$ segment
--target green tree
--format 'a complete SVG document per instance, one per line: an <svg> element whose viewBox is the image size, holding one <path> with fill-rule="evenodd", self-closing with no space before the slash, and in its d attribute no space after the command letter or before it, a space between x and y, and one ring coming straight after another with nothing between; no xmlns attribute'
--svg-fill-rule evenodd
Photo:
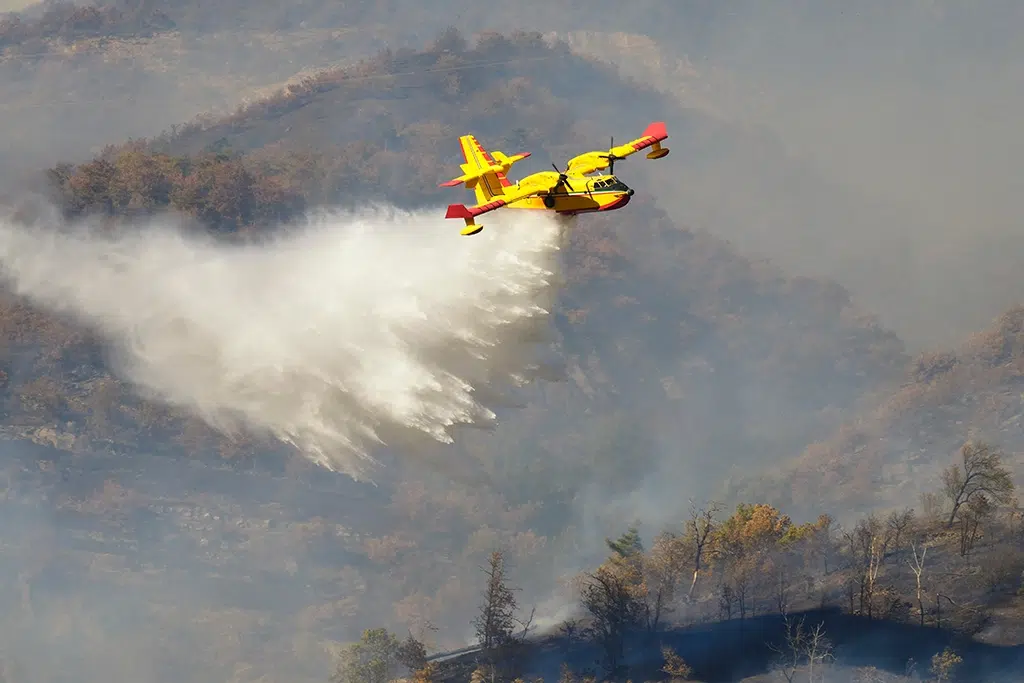
<svg viewBox="0 0 1024 683"><path fill-rule="evenodd" d="M383 628L364 630L361 640L346 647L341 653L337 667L331 678L331 683L387 683L397 677L403 668L400 658L402 645L396 636Z"/></svg>

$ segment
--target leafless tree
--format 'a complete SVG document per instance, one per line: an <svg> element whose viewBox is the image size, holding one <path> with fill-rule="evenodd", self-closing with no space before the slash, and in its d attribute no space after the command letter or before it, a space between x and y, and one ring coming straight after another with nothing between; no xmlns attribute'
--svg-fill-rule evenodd
<svg viewBox="0 0 1024 683"><path fill-rule="evenodd" d="M721 508L718 503L713 502L699 510L695 504L691 504L691 513L690 518L687 522L687 531L686 535L692 545L693 553L692 580L687 595L687 600L692 602L698 580L708 549L709 541L713 538L713 534L716 527L715 516Z"/></svg>
<svg viewBox="0 0 1024 683"><path fill-rule="evenodd" d="M788 683L792 683L802 663L803 647L805 635L803 629L804 622L803 618L794 623L793 623L788 615L784 619L785 636L782 645L768 644L769 649L776 653L775 669Z"/></svg>
<svg viewBox="0 0 1024 683"><path fill-rule="evenodd" d="M914 510L908 507L899 512L894 511L887 517L886 524L891 536L891 550L899 551L900 543L901 539L913 523L915 514Z"/></svg>
<svg viewBox="0 0 1024 683"><path fill-rule="evenodd" d="M917 544L912 542L913 561L910 565L915 575L916 585L916 597L918 605L920 624L923 628L925 624L923 601L922 576L928 547L924 547L919 556Z"/></svg>
<svg viewBox="0 0 1024 683"><path fill-rule="evenodd" d="M782 645L768 645L778 656L776 663L776 671L785 678L788 683L793 683L801 666L807 665L808 683L813 683L818 679L823 680L824 664L833 658L833 647L826 635L824 624L820 622L812 629L806 629L803 616L794 623L788 616L784 618L785 637Z"/></svg>
<svg viewBox="0 0 1024 683"><path fill-rule="evenodd" d="M575 619L569 619L561 624L559 631L565 638L570 647L581 632L579 621Z"/></svg>
<svg viewBox="0 0 1024 683"><path fill-rule="evenodd" d="M833 658L833 645L827 637L823 623L819 623L814 629L808 632L805 641L805 656L808 662L808 683L815 683L815 671L824 680L825 664Z"/></svg>
<svg viewBox="0 0 1024 683"><path fill-rule="evenodd" d="M858 522L853 531L843 533L850 548L852 567L848 586L852 611L854 594L859 592L859 612L872 618L875 593L878 583L878 576L890 542L889 530L881 523L875 515L871 515Z"/></svg>
<svg viewBox="0 0 1024 683"><path fill-rule="evenodd" d="M784 615L788 613L789 597L789 570L784 561L781 561L776 564L775 569L776 607L779 613Z"/></svg>
<svg viewBox="0 0 1024 683"><path fill-rule="evenodd" d="M1002 465L1002 453L983 442L976 443L968 442L960 449L961 461L960 465L952 465L942 472L943 490L952 507L946 523L946 528L952 528L962 508L975 500L984 499L1001 505L1009 502L1014 492L1014 485L1010 471Z"/></svg>

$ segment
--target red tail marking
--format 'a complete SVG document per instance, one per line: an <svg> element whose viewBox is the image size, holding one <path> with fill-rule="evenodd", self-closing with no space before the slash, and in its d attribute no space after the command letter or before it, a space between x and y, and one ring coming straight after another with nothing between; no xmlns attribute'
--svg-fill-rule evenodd
<svg viewBox="0 0 1024 683"><path fill-rule="evenodd" d="M460 218L461 219L471 219L474 215L469 208L462 204L453 204L448 206L446 215L446 219Z"/></svg>
<svg viewBox="0 0 1024 683"><path fill-rule="evenodd" d="M639 141L633 144L634 150L640 150L651 146L656 143L667 138L667 129L664 122L654 122L647 127Z"/></svg>
<svg viewBox="0 0 1024 683"><path fill-rule="evenodd" d="M645 130L642 137L651 137L655 138L659 141L667 138L667 128L665 122L652 122Z"/></svg>
<svg viewBox="0 0 1024 683"><path fill-rule="evenodd" d="M470 219L483 213L497 209L508 204L505 200L498 199L472 208L461 204L455 204L449 205L447 209L446 218L450 218Z"/></svg>

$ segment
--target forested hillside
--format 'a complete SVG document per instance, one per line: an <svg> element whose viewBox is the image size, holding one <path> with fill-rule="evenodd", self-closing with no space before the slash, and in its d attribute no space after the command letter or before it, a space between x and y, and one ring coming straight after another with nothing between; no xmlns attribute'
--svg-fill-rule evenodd
<svg viewBox="0 0 1024 683"><path fill-rule="evenodd" d="M456 32L448 32L426 53L388 53L348 70L328 72L219 122L186 126L167 136L107 150L99 161L53 172L67 213L141 211L172 205L225 232L263 225L315 204L356 203L382 197L401 206L440 205L453 194L436 188L461 161L456 139L460 131L473 130L490 149L533 150L532 168L543 167L600 142L604 131L647 125L630 111L658 111L671 106L661 95L615 82L611 74L570 54L564 46L547 47L537 36L489 37L470 50ZM579 409L567 394L557 412L565 416L606 396L608 409L618 410L621 395L633 399L636 410L623 418L641 435L658 440L658 454L669 456L681 413L701 423L715 446L697 446L691 430L688 462L699 461L704 448L726 448L732 462L741 462L756 443L760 459L787 452L866 392L877 389L906 363L899 341L857 310L839 286L784 276L770 266L752 264L705 234L676 226L655 208L657 198L647 195L627 212L581 222L568 256L571 288L564 293L560 321L563 353L592 368L578 389L594 393ZM637 162L621 172L640 188L651 169ZM197 170L183 171L182 155L204 154ZM607 84L599 90L571 86L572 81ZM742 430L721 420L726 414L739 416ZM685 139L687 123L670 133ZM571 71L552 70L555 60ZM569 112L590 111L585 120ZM233 191L215 191L228 182Z"/></svg>
<svg viewBox="0 0 1024 683"><path fill-rule="evenodd" d="M1024 310L1017 306L996 319L989 328L973 336L960 349L922 354L910 365L902 386L838 429L832 437L809 446L800 457L777 473L772 500L800 512L818 509L828 501L839 502L844 509L866 511L877 507L918 503L947 458L964 438L971 436L1003 444L1015 469L1021 467L1021 419L1024 415L1024 367L1021 354L1024 319Z"/></svg>
<svg viewBox="0 0 1024 683"><path fill-rule="evenodd" d="M449 24L465 32L535 30L573 39L575 47L670 93L680 104L713 112L715 118L676 143L671 183L656 186L673 218L728 239L749 258L768 257L788 272L836 280L915 350L956 343L1020 298L1018 254L1024 253L1016 215L1019 177L1014 168L1020 101L1020 44L1011 28L1019 23L1020 3L988 0L967 9L957 2L867 3L851 14L842 2L772 4L653 0L637 3L539 2L493 7L457 0L427 6L403 0L387 2L198 3L197 2L105 2L97 9L50 3L9 22L0 63L0 93L5 113L0 180L17 179L26 169L91 158L105 144L155 133L205 112L218 116L292 78L320 68L340 66L383 47L419 47Z"/></svg>
<svg viewBox="0 0 1024 683"><path fill-rule="evenodd" d="M403 643L384 629L366 629L360 641L341 650L334 680L356 682L369 678L362 662L374 662L393 677L410 671L415 680L474 681L490 679L597 680L748 681L791 680L868 681L984 681L1015 677L1020 668L1021 637L1022 512L1015 497L1014 476L998 448L984 442L968 442L926 482L927 502L920 508L907 506L842 525L825 513L811 523L799 524L769 504L741 504L731 510L714 503L694 506L686 517L645 540L634 527L608 540L604 562L573 577L577 607L555 632L530 639L533 613L515 590L516 571L499 548L481 569L478 613L474 625L478 651L433 663L416 657L417 641L411 636Z"/></svg>
<svg viewBox="0 0 1024 683"><path fill-rule="evenodd" d="M641 191L626 211L579 221L565 257L567 282L554 315L558 351L571 381L538 384L525 392L524 407L505 411L495 432L461 434L455 446L430 448L387 466L374 489L316 469L274 444L224 440L199 424L136 396L110 374L95 343L83 331L9 298L5 301L8 432L48 445L7 463L13 539L50 538L39 551L10 558L9 627L45 634L70 610L81 619L66 628L79 635L93 621L91 649L46 663L56 668L114 661L132 672L139 663L114 656L114 643L148 642L125 618L154 619L167 631L159 661L189 661L193 670L176 675L254 679L267 674L314 680L330 665L324 646L355 637L366 622L434 634L436 646L463 644L476 602L477 567L497 544L522 568L521 584L538 601L555 594L540 615L549 621L561 608L556 576L603 555L603 536L618 533L625 515L657 526L686 512L686 496L706 498L733 466L767 468L832 429L861 395L884 389L907 363L899 340L852 304L842 288L752 263L710 235L678 225L657 208L658 197L642 189L649 170L642 159L624 163L619 173ZM454 195L435 188L460 162L456 137L472 129L489 148L534 151L532 170L639 130L672 103L533 35L485 37L470 47L453 31L422 52L391 51L346 70L324 73L232 117L109 149L93 162L58 166L49 173L55 198L69 218L97 213L118 219L172 209L195 218L198 228L245 239L318 204L384 199L406 206L441 206ZM32 513L40 490L60 514L60 526ZM669 131L673 140L687 136L686 117ZM116 607L102 599L110 591L123 595ZM20 220L39 220L25 204ZM242 660L251 668L228 674Z"/></svg>

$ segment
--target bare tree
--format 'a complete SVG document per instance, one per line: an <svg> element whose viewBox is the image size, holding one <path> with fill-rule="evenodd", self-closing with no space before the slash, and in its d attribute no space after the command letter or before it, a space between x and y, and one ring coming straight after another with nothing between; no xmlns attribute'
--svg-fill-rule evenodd
<svg viewBox="0 0 1024 683"><path fill-rule="evenodd" d="M735 595L733 589L724 577L719 586L719 611L721 619L731 620L733 613L733 607L735 600Z"/></svg>
<svg viewBox="0 0 1024 683"><path fill-rule="evenodd" d="M900 540L913 523L915 514L914 510L908 507L901 511L894 511L887 517L886 524L891 536L891 550L899 551L900 544Z"/></svg>
<svg viewBox="0 0 1024 683"><path fill-rule="evenodd" d="M798 670L802 663L805 634L803 630L804 619L802 618L793 624L789 616L784 616L784 622L785 636L782 645L768 644L769 649L776 653L775 669L788 683L792 683Z"/></svg>
<svg viewBox="0 0 1024 683"><path fill-rule="evenodd" d="M789 597L789 572L785 561L781 561L776 564L775 569L776 607L779 613L784 615L788 613Z"/></svg>
<svg viewBox="0 0 1024 683"><path fill-rule="evenodd" d="M916 597L918 605L920 624L923 628L925 624L923 601L922 576L927 550L925 546L919 556L916 543L912 542L913 560L910 566L914 572L916 581Z"/></svg>
<svg viewBox="0 0 1024 683"><path fill-rule="evenodd" d="M560 634L566 639L567 646L571 648L581 631L579 621L575 619L569 619L562 623L559 629Z"/></svg>
<svg viewBox="0 0 1024 683"><path fill-rule="evenodd" d="M823 681L825 664L833 658L833 645L827 637L823 623L819 622L813 630L809 631L805 639L805 656L808 662L808 683L814 683L816 670Z"/></svg>
<svg viewBox="0 0 1024 683"><path fill-rule="evenodd" d="M1001 505L1009 502L1014 492L1014 485L1010 471L1002 465L1002 453L983 442L967 442L960 449L961 465L952 465L942 472L943 492L951 504L951 510L946 523L946 528L952 528L962 507L978 499L984 499Z"/></svg>
<svg viewBox="0 0 1024 683"><path fill-rule="evenodd" d="M803 616L794 623L788 616L784 618L785 637L781 645L769 644L769 648L777 654L775 670L789 683L793 682L801 666L806 665L808 673L808 683L814 683L817 677L823 679L824 664L833 658L833 647L826 635L824 624L820 622L812 629L805 629Z"/></svg>
<svg viewBox="0 0 1024 683"><path fill-rule="evenodd" d="M857 523L853 532L843 532L850 547L852 565L851 570L850 601L852 610L854 594L859 592L859 612L871 618L873 614L873 607L879 572L890 542L889 530L872 514Z"/></svg>
<svg viewBox="0 0 1024 683"><path fill-rule="evenodd" d="M686 537L690 541L693 552L692 579L687 595L687 600L692 602L700 572L701 572L710 541L716 528L715 516L721 508L717 503L713 502L699 510L696 505L691 504L691 515L687 523Z"/></svg>

